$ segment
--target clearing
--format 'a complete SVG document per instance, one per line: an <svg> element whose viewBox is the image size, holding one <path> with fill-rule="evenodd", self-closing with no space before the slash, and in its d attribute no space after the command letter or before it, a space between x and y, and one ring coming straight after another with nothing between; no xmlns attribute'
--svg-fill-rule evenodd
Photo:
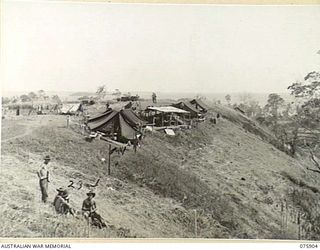
<svg viewBox="0 0 320 250"><path fill-rule="evenodd" d="M112 154L111 177L106 174L106 165L101 161L102 157L106 158L108 146L102 141L96 140L88 143L81 134L76 116L70 129L66 127L66 117L57 115L9 117L2 121L1 177L0 188L7 191L1 194L1 237L129 237L166 238L187 237L285 239L317 239L318 225L319 178L298 161L275 148L270 142L274 139L271 134L237 112L224 107L215 107L215 111L223 114L216 125L212 124L209 119L190 130L179 131L176 136L171 137L159 132L147 133L140 148L135 153L131 150L126 151L124 155ZM112 225L107 229L99 230L89 227L81 217L73 218L56 215L51 205L41 203L40 194L36 173L43 158L47 153L52 157L50 168L52 175L52 181L49 185L49 198L53 200L56 188L68 185L70 180L76 182L93 183L100 178L96 199L99 213ZM79 190L70 188L72 205L79 211L88 188L84 187Z"/></svg>

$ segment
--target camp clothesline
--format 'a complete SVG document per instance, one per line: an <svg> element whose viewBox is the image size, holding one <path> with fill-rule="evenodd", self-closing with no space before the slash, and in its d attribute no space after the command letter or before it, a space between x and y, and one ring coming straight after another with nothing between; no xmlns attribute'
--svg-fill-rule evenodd
<svg viewBox="0 0 320 250"><path fill-rule="evenodd" d="M101 135L100 139L105 141L109 144L115 147L127 147L130 145L122 143L121 143L110 139L102 136Z"/></svg>

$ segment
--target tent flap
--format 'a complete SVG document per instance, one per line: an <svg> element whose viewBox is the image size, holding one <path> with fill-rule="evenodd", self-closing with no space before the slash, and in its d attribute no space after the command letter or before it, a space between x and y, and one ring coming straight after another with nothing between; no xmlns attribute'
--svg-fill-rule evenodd
<svg viewBox="0 0 320 250"><path fill-rule="evenodd" d="M119 114L120 126L121 132L121 136L126 138L129 139L136 139L136 135L137 133L135 129L134 129L126 122L121 114Z"/></svg>

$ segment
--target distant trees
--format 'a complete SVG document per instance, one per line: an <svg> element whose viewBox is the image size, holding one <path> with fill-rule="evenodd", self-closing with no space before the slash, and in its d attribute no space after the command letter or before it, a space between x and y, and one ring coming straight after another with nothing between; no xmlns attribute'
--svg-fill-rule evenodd
<svg viewBox="0 0 320 250"><path fill-rule="evenodd" d="M37 99L37 95L33 92L29 92L31 93L28 93L28 97L32 100L33 100Z"/></svg>
<svg viewBox="0 0 320 250"><path fill-rule="evenodd" d="M61 103L61 100L58 95L53 95L51 98L52 100L58 103Z"/></svg>
<svg viewBox="0 0 320 250"><path fill-rule="evenodd" d="M245 110L246 110L246 114L251 117L255 117L254 118L258 116L262 113L262 108L260 106L258 101L254 100L250 100Z"/></svg>
<svg viewBox="0 0 320 250"><path fill-rule="evenodd" d="M24 94L20 96L20 100L23 102L26 102L31 101L30 97L28 95Z"/></svg>
<svg viewBox="0 0 320 250"><path fill-rule="evenodd" d="M19 101L19 97L17 96L15 96L11 98L11 102L13 103L17 103Z"/></svg>
<svg viewBox="0 0 320 250"><path fill-rule="evenodd" d="M115 91L111 94L114 95L117 97L120 97L121 95L121 93L119 89L115 89Z"/></svg>
<svg viewBox="0 0 320 250"><path fill-rule="evenodd" d="M243 92L245 93L242 93L239 95L240 103L247 105L250 100L252 100L252 95L249 93Z"/></svg>
<svg viewBox="0 0 320 250"><path fill-rule="evenodd" d="M240 103L235 103L232 105L235 109L236 107L244 111L246 115L254 119L255 119L261 116L262 110L261 106L260 106L258 101L253 98L252 94L248 93L241 93L239 96ZM231 106L231 104L229 104L231 101L231 97L229 94L225 96L226 101L229 102L227 106Z"/></svg>
<svg viewBox="0 0 320 250"><path fill-rule="evenodd" d="M106 86L104 85L100 85L102 86L98 86L96 93L97 97L98 101L99 100L103 99L106 95Z"/></svg>
<svg viewBox="0 0 320 250"><path fill-rule="evenodd" d="M6 97L2 97L2 105L10 103L10 98Z"/></svg>
<svg viewBox="0 0 320 250"><path fill-rule="evenodd" d="M39 90L38 92L38 96L41 98L43 98L46 94L44 90Z"/></svg>

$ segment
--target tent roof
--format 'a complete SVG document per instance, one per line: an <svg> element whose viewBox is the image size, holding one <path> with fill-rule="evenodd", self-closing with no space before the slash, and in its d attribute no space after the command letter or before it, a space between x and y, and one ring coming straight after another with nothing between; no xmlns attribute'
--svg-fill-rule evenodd
<svg viewBox="0 0 320 250"><path fill-rule="evenodd" d="M89 118L88 122L92 122L100 118L102 118L107 115L111 113L113 110L110 110L106 111L102 113L95 115Z"/></svg>
<svg viewBox="0 0 320 250"><path fill-rule="evenodd" d="M186 114L187 113L191 113L189 112L175 107L169 106L166 106L162 107L149 107L146 109L151 110L162 112L165 113L182 113Z"/></svg>
<svg viewBox="0 0 320 250"><path fill-rule="evenodd" d="M120 111L124 118L129 124L136 125L142 125L146 124L146 122L142 120L130 109L125 109Z"/></svg>
<svg viewBox="0 0 320 250"><path fill-rule="evenodd" d="M201 108L206 110L210 108L200 99L192 99L194 100L190 101L190 103L195 104L196 104L201 107Z"/></svg>
<svg viewBox="0 0 320 250"><path fill-rule="evenodd" d="M76 112L79 108L80 104L78 103L76 104L63 104L61 109L61 113L69 113Z"/></svg>
<svg viewBox="0 0 320 250"><path fill-rule="evenodd" d="M129 109L124 109L126 110L114 111L116 110L111 110L95 116L91 117L88 121L88 125L91 130L94 130L98 129L106 124L116 117L120 119L120 115L125 122L127 124L131 127L135 127L144 125L147 123L146 122L140 119L133 111ZM124 124L123 121L122 124Z"/></svg>
<svg viewBox="0 0 320 250"><path fill-rule="evenodd" d="M173 106L178 107L185 110L195 113L199 113L200 111L193 106L190 102L186 102L182 101L181 102L174 104L173 105Z"/></svg>
<svg viewBox="0 0 320 250"><path fill-rule="evenodd" d="M104 125L114 118L118 113L119 112L115 111L111 110L113 111L106 112L102 114L99 117L97 116L94 117L90 119L89 118L88 125L91 130L95 130Z"/></svg>

